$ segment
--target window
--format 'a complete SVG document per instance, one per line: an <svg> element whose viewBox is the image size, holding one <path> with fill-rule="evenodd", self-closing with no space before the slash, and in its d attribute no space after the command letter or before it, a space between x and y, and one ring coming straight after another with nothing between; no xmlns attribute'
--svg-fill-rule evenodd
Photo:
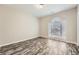
<svg viewBox="0 0 79 59"><path fill-rule="evenodd" d="M51 22L49 24L49 29L48 27L49 32L48 30L49 36L50 37L55 38L53 37L60 38L65 38L65 32L66 34L65 29L65 20L63 19L64 20L60 19L62 18L57 17L53 18Z"/></svg>

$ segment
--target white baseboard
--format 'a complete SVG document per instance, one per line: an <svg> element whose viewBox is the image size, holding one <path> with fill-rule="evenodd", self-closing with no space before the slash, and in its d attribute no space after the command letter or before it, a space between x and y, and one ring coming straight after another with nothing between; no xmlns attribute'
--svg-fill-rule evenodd
<svg viewBox="0 0 79 59"><path fill-rule="evenodd" d="M79 46L76 42L72 42L64 40L60 40L52 39L54 40L62 42L69 43L75 44ZM50 38L46 36L41 36L47 39L51 39Z"/></svg>
<svg viewBox="0 0 79 59"><path fill-rule="evenodd" d="M0 47L8 45L13 44L24 41L29 40L36 38L39 38L37 37L32 37L32 38L20 40L20 41L13 42L1 45L0 46Z"/></svg>

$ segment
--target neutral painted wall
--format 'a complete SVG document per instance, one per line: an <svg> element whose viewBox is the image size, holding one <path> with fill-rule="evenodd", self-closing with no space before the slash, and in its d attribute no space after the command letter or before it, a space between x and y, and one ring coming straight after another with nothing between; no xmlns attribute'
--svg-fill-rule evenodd
<svg viewBox="0 0 79 59"><path fill-rule="evenodd" d="M77 7L77 43L79 47L79 4Z"/></svg>
<svg viewBox="0 0 79 59"><path fill-rule="evenodd" d="M39 36L39 24L38 19L37 19L30 14L29 12L25 12L21 10L14 8L7 7L5 6L1 6L0 4L0 46L8 44L14 43L25 40L35 38Z"/></svg>
<svg viewBox="0 0 79 59"><path fill-rule="evenodd" d="M76 25L77 16L77 12L76 8L74 8L72 9L63 11L55 14L43 17L39 18L40 22L40 36L48 38L48 23L52 20L53 20L54 17L61 17L63 19L64 16L66 19L67 24L65 25L67 25L66 32L66 40L65 41L73 43L76 43L77 41L77 34L76 30L77 32Z"/></svg>

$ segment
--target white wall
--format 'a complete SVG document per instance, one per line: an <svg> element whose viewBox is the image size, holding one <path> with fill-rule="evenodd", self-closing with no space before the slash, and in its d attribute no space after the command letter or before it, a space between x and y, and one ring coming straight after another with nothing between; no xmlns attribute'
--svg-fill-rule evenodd
<svg viewBox="0 0 79 59"><path fill-rule="evenodd" d="M30 14L29 12L25 12L17 9L16 8L12 8L4 6L0 6L0 46L8 44L14 43L25 40L35 38L39 36L39 26L38 19L37 19Z"/></svg>
<svg viewBox="0 0 79 59"><path fill-rule="evenodd" d="M75 7L74 9L72 9L60 12L53 15L47 16L40 18L39 17L40 23L40 36L48 38L48 23L52 20L53 20L54 17L61 17L63 21L63 19L64 15L66 17L67 25L66 36L66 40L65 41L73 43L76 43L77 41L77 32L76 25L77 27L76 23L77 17L77 11Z"/></svg>

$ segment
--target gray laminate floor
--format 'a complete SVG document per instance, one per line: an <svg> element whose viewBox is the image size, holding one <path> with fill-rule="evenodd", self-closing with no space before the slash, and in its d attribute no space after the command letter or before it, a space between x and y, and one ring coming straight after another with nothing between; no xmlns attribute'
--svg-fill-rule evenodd
<svg viewBox="0 0 79 59"><path fill-rule="evenodd" d="M35 39L29 40L17 43L5 46L1 47L0 50L0 55L78 55L79 53L79 47L74 44L61 42L59 41L49 39L41 38L37 38Z"/></svg>

